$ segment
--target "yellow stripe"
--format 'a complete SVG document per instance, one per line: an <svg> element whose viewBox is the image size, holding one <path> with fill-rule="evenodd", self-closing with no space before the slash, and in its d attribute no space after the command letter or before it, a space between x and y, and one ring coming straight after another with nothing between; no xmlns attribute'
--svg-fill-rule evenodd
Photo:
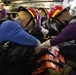
<svg viewBox="0 0 76 75"><path fill-rule="evenodd" d="M52 21L52 18L50 18L50 21Z"/></svg>
<svg viewBox="0 0 76 75"><path fill-rule="evenodd" d="M51 19L50 17L50 21L52 21L52 17L53 19L60 11L61 10L56 10L54 14L53 14Z"/></svg>
<svg viewBox="0 0 76 75"><path fill-rule="evenodd" d="M28 10L31 14L32 15L35 22L36 24L36 19L34 14L29 10Z"/></svg>

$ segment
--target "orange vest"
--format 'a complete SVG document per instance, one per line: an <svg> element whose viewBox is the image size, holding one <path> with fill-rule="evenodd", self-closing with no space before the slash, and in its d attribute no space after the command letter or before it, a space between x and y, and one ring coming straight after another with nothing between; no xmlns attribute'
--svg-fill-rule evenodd
<svg viewBox="0 0 76 75"><path fill-rule="evenodd" d="M62 70L62 68L56 64L54 64L57 63L61 63L59 62L65 63L64 57L58 52L59 51L54 50L54 54L52 55L49 53L46 54L40 58L37 62L37 64L34 71L33 70L32 75L37 75L43 72L44 72L44 70L48 68L52 68L56 70L57 72L61 70ZM52 61L56 62L54 63L53 63ZM54 56L53 57L53 55L54 55Z"/></svg>

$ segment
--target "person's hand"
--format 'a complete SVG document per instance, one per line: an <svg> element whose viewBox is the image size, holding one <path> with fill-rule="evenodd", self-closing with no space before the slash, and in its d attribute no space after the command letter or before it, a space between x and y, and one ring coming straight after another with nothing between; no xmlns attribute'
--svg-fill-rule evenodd
<svg viewBox="0 0 76 75"><path fill-rule="evenodd" d="M48 40L44 42L40 45L40 48L47 48L51 47L50 40L51 39Z"/></svg>
<svg viewBox="0 0 76 75"><path fill-rule="evenodd" d="M38 51L42 50L42 48L47 48L51 47L50 40L48 40L38 46L34 49L36 52L40 52Z"/></svg>

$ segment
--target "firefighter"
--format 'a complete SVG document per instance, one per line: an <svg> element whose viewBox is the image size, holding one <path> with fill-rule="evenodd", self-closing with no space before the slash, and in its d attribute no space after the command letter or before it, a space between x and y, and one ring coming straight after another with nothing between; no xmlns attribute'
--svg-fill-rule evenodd
<svg viewBox="0 0 76 75"><path fill-rule="evenodd" d="M7 16L5 15L7 15L4 3L0 3L0 24L6 20L7 20Z"/></svg>
<svg viewBox="0 0 76 75"><path fill-rule="evenodd" d="M34 68L30 66L29 68L29 65L32 65L27 63L31 63L29 61L33 62L29 59L32 57L32 56L34 52L34 47L37 47L39 45L39 41L33 36L29 34L25 31L23 29L24 27L31 28L31 29L35 27L35 23L36 24L38 19L37 16L37 15L34 9L28 8L30 9L25 9L22 11L19 12L18 15L17 19L15 21L9 20L6 21L1 24L0 29L1 32L0 33L1 34L0 41L0 52L2 53L0 59L0 66L1 64L0 69L0 75L23 75L21 74L29 75L30 71L30 69L33 70L30 68ZM26 10L26 12L24 11L25 10ZM22 8L21 6L20 8ZM20 21L20 25L19 23ZM25 17L24 15L25 14Z"/></svg>
<svg viewBox="0 0 76 75"><path fill-rule="evenodd" d="M38 8L37 12L41 15L41 26L42 30L41 31L43 32L44 36L44 41L48 39L49 38L50 38L48 34L49 32L49 21L48 10L45 8Z"/></svg>
<svg viewBox="0 0 76 75"><path fill-rule="evenodd" d="M18 23L21 24L21 26L24 25L24 27L21 27L30 34L37 38L38 40L40 40L41 43L43 41L43 37L44 37L43 33L41 32L41 17L40 14L38 14L34 8L27 8L26 10L24 7L21 6L18 8L18 14L17 15L19 15L15 18L15 21L17 21ZM29 16L28 15L26 15L27 12L29 14ZM26 16L28 17L26 18ZM32 23L32 25L30 25ZM32 12L31 12L32 11ZM30 19L29 18L30 18ZM29 20L28 19L29 19ZM26 20L26 21L25 21ZM32 22L33 22L33 23ZM26 26L25 25L26 25Z"/></svg>
<svg viewBox="0 0 76 75"><path fill-rule="evenodd" d="M67 41L72 41L70 40L76 39L76 34L75 33L76 31L75 27L76 29L75 25L76 27L76 22L75 18L72 19L71 20L72 16L69 11L71 9L68 7L64 8L61 6L55 6L51 9L50 16L50 22L54 22L58 32L60 33L55 37L55 38L47 40L47 41L41 44L38 48L49 47L53 48L52 47L54 46ZM76 50L76 45L71 45L69 46L65 46L58 49L60 49L60 53L66 58L64 59L70 60L74 62L76 62L76 58L75 60L76 57L76 53L75 55L76 52L75 53ZM68 71L70 71L69 69Z"/></svg>

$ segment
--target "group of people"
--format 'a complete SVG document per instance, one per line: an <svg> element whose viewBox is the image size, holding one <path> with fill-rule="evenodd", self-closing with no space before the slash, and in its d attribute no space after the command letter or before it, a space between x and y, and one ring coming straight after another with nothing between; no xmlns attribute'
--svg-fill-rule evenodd
<svg viewBox="0 0 76 75"><path fill-rule="evenodd" d="M33 8L26 8L21 6L18 8L18 12L16 17L14 19L10 20L7 19L7 20L1 23L0 28L0 36L1 34L0 41L0 58L1 56L0 63L1 67L0 68L0 75L31 75L27 73L27 69L28 70L25 62L29 60L30 58L31 55L31 58L34 53L39 53L42 49L47 48L52 50L54 48L59 47L59 51L63 57L67 60L73 61L75 64L76 60L76 52L75 54L76 48L76 44L75 39L76 41L76 36L75 32L76 32L75 26L76 24L76 20L75 15L73 18L69 11L71 9L68 7L64 8L64 7L57 5L58 6L54 6L49 12L45 9L44 8L40 8L37 10L36 10ZM60 74L54 71L52 74L53 69L54 68L50 69L50 74L48 75L61 75L61 73ZM68 69L70 69L65 75L69 75L69 74L72 69L70 68ZM74 63L74 68L76 68L76 66ZM69 42L72 40L72 43ZM30 53L31 54L28 54L26 53ZM25 56L27 54L26 58ZM5 64L8 63L7 65ZM22 47L24 48L21 48ZM75 70L76 72L76 69ZM62 74L63 75L65 74Z"/></svg>

